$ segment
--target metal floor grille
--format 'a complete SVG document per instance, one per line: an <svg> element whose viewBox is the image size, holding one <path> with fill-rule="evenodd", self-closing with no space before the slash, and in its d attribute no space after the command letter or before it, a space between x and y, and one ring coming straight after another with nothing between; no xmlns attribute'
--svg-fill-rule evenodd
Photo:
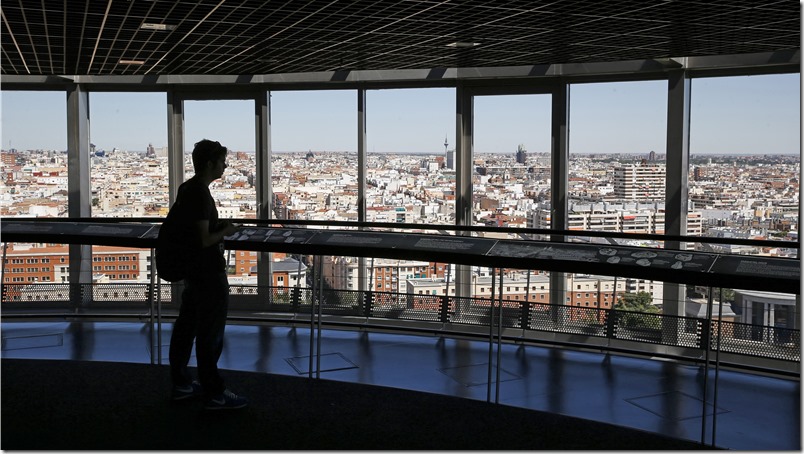
<svg viewBox="0 0 804 454"><path fill-rule="evenodd" d="M467 387L485 385L488 383L488 363L478 364L438 369L438 370L459 383ZM521 379L521 376L511 373L501 368L500 373L500 382L504 382ZM497 383L496 369L493 369L491 383Z"/></svg>
<svg viewBox="0 0 804 454"><path fill-rule="evenodd" d="M358 366L349 360L343 355L337 352L336 353L322 354L320 362L320 372L325 372L358 368ZM286 362L297 371L298 374L308 374L310 371L309 362L310 356L300 356L296 357L286 358Z"/></svg>
<svg viewBox="0 0 804 454"><path fill-rule="evenodd" d="M633 398L624 400L638 407L664 418L678 421L692 418L701 417L702 409L704 405L702 400L678 391L672 391L663 393ZM707 402L705 405L706 416L713 416L715 408L711 403ZM727 413L728 410L717 407L717 414Z"/></svg>

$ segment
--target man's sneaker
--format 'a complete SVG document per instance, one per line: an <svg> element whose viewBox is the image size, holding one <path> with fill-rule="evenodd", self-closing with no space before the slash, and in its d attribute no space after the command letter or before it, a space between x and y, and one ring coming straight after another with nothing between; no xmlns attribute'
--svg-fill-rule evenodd
<svg viewBox="0 0 804 454"><path fill-rule="evenodd" d="M235 394L227 389L220 394L209 399L204 408L211 410L238 409L245 407L248 402L244 397Z"/></svg>
<svg viewBox="0 0 804 454"><path fill-rule="evenodd" d="M191 384L182 386L174 385L171 396L173 401L178 401L187 399L197 397L203 394L203 390L200 383L197 381L193 381Z"/></svg>

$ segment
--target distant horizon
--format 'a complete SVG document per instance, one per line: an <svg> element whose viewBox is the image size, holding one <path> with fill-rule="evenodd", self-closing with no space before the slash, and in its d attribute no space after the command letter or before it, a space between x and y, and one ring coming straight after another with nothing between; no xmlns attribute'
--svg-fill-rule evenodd
<svg viewBox="0 0 804 454"><path fill-rule="evenodd" d="M764 155L770 150L780 155L801 153L801 73L767 75L694 78L691 83L689 151L695 155ZM616 153L626 155L667 151L667 82L663 80L571 84L567 139L572 154L583 155ZM369 153L434 154L456 144L455 88L442 87L366 90L365 146ZM272 91L271 97L270 145L278 154L320 150L358 150L357 98L353 90ZM549 94L474 96L472 148L477 153L505 154L514 153L521 144L526 150L551 150L552 98ZM102 149L144 150L148 143L163 146L169 142L165 92L94 92L89 92L89 141ZM52 144L67 148L67 107L64 92L2 90L2 148L23 150L46 149ZM183 137L186 149L202 138L213 138L233 150L249 150L257 144L253 101L233 100L185 101Z"/></svg>
<svg viewBox="0 0 804 454"><path fill-rule="evenodd" d="M732 153L690 153L690 156L705 156L709 157L728 156L797 156L801 157L801 152L784 152L766 153L744 152L736 152ZM599 156L634 155L634 156L649 155L651 151L643 152L625 152L570 152L570 155L583 156ZM357 151L351 150L320 150L308 149L306 150L272 150L271 153L281 154L308 153L357 153ZM423 151L419 152L375 151L369 151L367 155L395 154L393 155L420 155L424 156L437 155L443 155L444 151L436 152L427 152ZM60 149L33 149L23 150L13 149L19 152L33 152L37 151L66 153L68 150ZM499 151L490 151L488 152L474 152L478 155L492 154L499 155L510 155L514 156L517 152ZM126 150L118 148L118 151L141 154L145 154L148 150ZM236 153L240 152L250 154L255 154L256 152L252 150L235 150L230 148L229 153ZM549 155L551 152L536 152L528 151L528 155ZM666 153L655 152L657 156L666 156ZM10 152L12 149L0 149L3 152ZM186 150L184 154L190 154L193 150ZM102 151L111 152L112 150L99 149Z"/></svg>

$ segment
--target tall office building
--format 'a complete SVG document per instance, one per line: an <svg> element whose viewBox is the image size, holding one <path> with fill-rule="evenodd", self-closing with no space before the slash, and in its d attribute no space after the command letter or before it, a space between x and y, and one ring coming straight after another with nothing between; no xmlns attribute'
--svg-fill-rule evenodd
<svg viewBox="0 0 804 454"><path fill-rule="evenodd" d="M453 148L452 150L448 150L446 153L446 168L448 169L455 170L455 151Z"/></svg>

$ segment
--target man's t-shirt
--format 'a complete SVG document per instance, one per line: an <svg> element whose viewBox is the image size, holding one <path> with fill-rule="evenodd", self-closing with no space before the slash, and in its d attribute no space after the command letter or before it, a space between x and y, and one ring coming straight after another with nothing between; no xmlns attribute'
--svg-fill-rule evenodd
<svg viewBox="0 0 804 454"><path fill-rule="evenodd" d="M194 222L208 220L210 232L214 230L218 223L218 214L214 200L211 195L208 186L194 177L180 185L175 203L171 210L178 210L175 214L179 224L185 227L189 239L193 237ZM190 276L214 273L226 270L226 264L223 253L223 241L208 247L199 249L195 260L191 261L189 268Z"/></svg>

